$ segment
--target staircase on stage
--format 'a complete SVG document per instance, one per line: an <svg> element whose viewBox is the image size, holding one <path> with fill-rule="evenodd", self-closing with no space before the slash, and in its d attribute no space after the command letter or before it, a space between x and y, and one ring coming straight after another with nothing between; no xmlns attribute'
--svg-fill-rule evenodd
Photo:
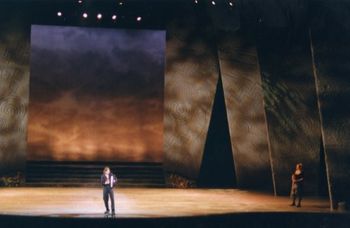
<svg viewBox="0 0 350 228"><path fill-rule="evenodd" d="M118 179L118 186L127 187L165 187L164 173L162 163L148 162L105 162L93 161L89 162L85 161L27 161L26 174L26 186L61 186L74 187L79 186L92 187L96 187L100 186L100 177L105 166L109 166L114 174L115 173Z"/></svg>

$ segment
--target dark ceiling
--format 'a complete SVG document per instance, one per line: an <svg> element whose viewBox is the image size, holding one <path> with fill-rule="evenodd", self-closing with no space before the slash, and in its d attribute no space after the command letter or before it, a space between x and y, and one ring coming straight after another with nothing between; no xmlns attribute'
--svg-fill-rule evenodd
<svg viewBox="0 0 350 228"><path fill-rule="evenodd" d="M74 25L109 27L165 28L168 20L178 17L186 17L186 14L194 14L199 16L204 23L212 23L217 27L224 30L234 30L243 25L278 28L297 28L313 21L324 23L323 19L326 14L339 15L339 25L348 29L350 28L350 1L340 0L334 0L330 1L322 0L217 0L121 0L73 0L3 0L0 4L3 14L13 13L11 9L19 9L23 12L30 12L31 19L33 23L43 24ZM86 20L81 17L84 11L90 15ZM96 17L97 13L101 13L104 17L99 21ZM116 13L117 17L115 21L110 18ZM62 12L62 16L58 17L56 12ZM142 22L135 19L140 16L142 17Z"/></svg>

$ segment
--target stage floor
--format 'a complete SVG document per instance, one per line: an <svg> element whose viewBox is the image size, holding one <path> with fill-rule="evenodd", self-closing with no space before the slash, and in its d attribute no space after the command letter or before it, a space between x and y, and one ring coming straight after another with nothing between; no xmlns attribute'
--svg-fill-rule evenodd
<svg viewBox="0 0 350 228"><path fill-rule="evenodd" d="M120 188L115 191L116 195L117 217L130 218L144 218L167 217L192 216L201 216L219 214L250 212L329 212L329 202L325 199L321 199L305 198L301 208L289 207L290 201L289 197L275 197L269 194L247 191L232 189L161 189L139 188ZM62 217L103 217L104 207L102 199L102 189L96 188L65 188L0 188L0 214L45 216Z"/></svg>

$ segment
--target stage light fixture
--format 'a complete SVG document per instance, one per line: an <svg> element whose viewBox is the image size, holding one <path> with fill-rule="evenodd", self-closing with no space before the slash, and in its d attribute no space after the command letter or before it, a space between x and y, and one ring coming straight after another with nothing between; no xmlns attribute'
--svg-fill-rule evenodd
<svg viewBox="0 0 350 228"><path fill-rule="evenodd" d="M100 13L97 14L97 19L100 20L102 19L102 14Z"/></svg>
<svg viewBox="0 0 350 228"><path fill-rule="evenodd" d="M139 22L143 19L141 18L143 17L139 16L135 19Z"/></svg>
<svg viewBox="0 0 350 228"><path fill-rule="evenodd" d="M234 6L233 2L230 1L229 4L232 8Z"/></svg>
<svg viewBox="0 0 350 228"><path fill-rule="evenodd" d="M85 14L84 12L82 16L84 17L82 18L87 18L88 16L89 15L85 12Z"/></svg>
<svg viewBox="0 0 350 228"><path fill-rule="evenodd" d="M58 17L61 17L62 16L62 12L60 11L58 11L57 14Z"/></svg>
<svg viewBox="0 0 350 228"><path fill-rule="evenodd" d="M82 0L78 0L78 3L81 4L84 2Z"/></svg>
<svg viewBox="0 0 350 228"><path fill-rule="evenodd" d="M210 3L215 6L217 4L215 3L217 2L213 1Z"/></svg>
<svg viewBox="0 0 350 228"><path fill-rule="evenodd" d="M119 5L122 6L124 4L121 0L121 2L119 2Z"/></svg>
<svg viewBox="0 0 350 228"><path fill-rule="evenodd" d="M194 0L194 3L197 4L198 4L198 0Z"/></svg>
<svg viewBox="0 0 350 228"><path fill-rule="evenodd" d="M114 20L114 22L117 18L117 15L113 14L115 15L112 15L112 20Z"/></svg>

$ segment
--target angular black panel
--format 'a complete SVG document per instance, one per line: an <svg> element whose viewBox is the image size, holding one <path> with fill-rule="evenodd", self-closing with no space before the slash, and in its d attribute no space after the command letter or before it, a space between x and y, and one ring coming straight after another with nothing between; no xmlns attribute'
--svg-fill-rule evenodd
<svg viewBox="0 0 350 228"><path fill-rule="evenodd" d="M219 77L211 118L204 151L198 182L198 187L209 187L216 188L235 187L236 185L235 172L229 132L226 110L221 77Z"/></svg>

